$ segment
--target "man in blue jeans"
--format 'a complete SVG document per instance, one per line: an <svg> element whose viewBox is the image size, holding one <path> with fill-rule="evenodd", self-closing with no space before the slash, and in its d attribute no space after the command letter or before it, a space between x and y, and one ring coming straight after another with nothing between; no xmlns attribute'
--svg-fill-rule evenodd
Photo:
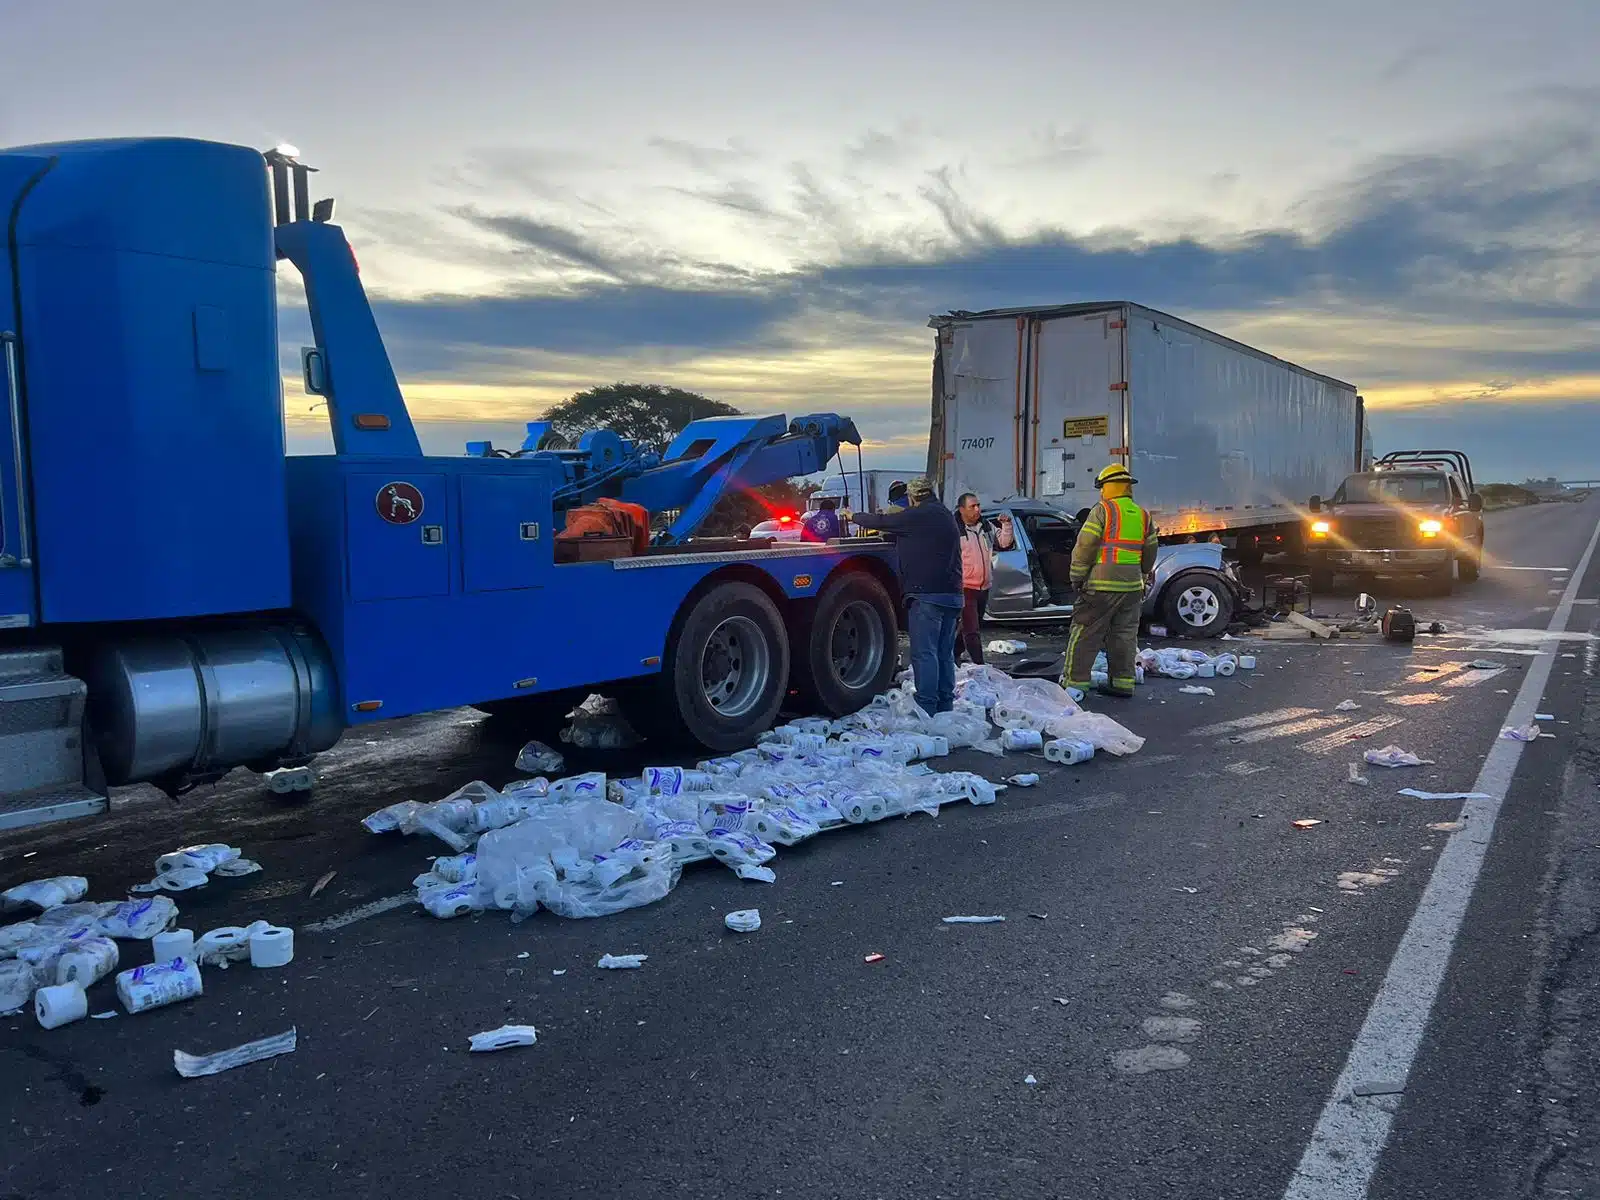
<svg viewBox="0 0 1600 1200"><path fill-rule="evenodd" d="M902 587L910 607L908 626L916 702L928 714L952 711L954 702L955 646L963 603L960 535L955 515L938 500L930 481L921 477L908 483L909 509L877 514L841 513L843 521L887 534L897 545Z"/></svg>

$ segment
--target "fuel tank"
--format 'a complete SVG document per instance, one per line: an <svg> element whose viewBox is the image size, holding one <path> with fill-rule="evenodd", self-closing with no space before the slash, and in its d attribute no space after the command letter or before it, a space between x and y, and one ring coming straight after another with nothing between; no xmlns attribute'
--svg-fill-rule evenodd
<svg viewBox="0 0 1600 1200"><path fill-rule="evenodd" d="M315 754L332 746L344 731L336 677L327 648L316 634L284 625L251 629L216 630L109 642L93 650L79 669L89 686L89 722L108 784L119 785L176 776L208 774L246 765L265 767Z"/></svg>

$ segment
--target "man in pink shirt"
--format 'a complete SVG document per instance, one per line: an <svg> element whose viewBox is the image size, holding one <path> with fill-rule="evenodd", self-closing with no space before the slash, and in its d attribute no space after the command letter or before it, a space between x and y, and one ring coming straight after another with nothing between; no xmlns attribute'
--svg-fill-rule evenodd
<svg viewBox="0 0 1600 1200"><path fill-rule="evenodd" d="M1010 514L1001 514L998 534L992 539L983 521L979 501L974 493L963 493L958 502L957 514L961 538L962 577L964 602L961 620L958 660L962 648L972 662L980 664L984 662L980 630L980 625L992 580L992 555L996 549L1007 550L1015 546Z"/></svg>

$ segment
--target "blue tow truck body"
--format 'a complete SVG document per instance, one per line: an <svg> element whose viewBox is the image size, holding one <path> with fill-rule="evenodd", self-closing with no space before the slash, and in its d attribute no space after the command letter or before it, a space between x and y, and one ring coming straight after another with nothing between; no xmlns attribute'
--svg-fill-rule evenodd
<svg viewBox="0 0 1600 1200"><path fill-rule="evenodd" d="M514 452L474 442L461 457L424 456L346 239L326 201L310 204L308 169L286 154L195 140L152 138L42 145L0 151L0 205L8 235L0 291L6 417L0 420L0 829L105 810L109 786L151 781L175 796L241 765L309 787L309 763L350 725L461 705L551 711L594 689L616 695L652 731L683 734L715 749L748 743L785 702L837 713L863 705L892 675L898 604L891 547L876 538L782 546L694 536L718 499L737 490L824 469L843 444L861 442L850 420L831 414L720 418L693 423L659 456L601 429L556 450L538 421ZM335 454L286 457L276 302L277 262L289 261L303 277L315 343L301 352L307 388L327 400ZM556 550L568 513L606 498L665 514L647 549L592 561L567 561Z"/></svg>

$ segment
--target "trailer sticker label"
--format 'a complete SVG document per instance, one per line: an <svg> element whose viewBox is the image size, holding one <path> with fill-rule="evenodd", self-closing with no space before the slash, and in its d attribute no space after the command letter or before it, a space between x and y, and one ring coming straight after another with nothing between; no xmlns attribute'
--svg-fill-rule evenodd
<svg viewBox="0 0 1600 1200"><path fill-rule="evenodd" d="M1107 414L1093 417L1071 418L1065 419L1063 436L1068 438L1087 437L1107 437L1109 432L1109 418Z"/></svg>
<svg viewBox="0 0 1600 1200"><path fill-rule="evenodd" d="M387 484L378 491L375 501L377 512L384 521L398 525L410 524L421 517L424 507L423 496L415 486L409 483L396 481Z"/></svg>

